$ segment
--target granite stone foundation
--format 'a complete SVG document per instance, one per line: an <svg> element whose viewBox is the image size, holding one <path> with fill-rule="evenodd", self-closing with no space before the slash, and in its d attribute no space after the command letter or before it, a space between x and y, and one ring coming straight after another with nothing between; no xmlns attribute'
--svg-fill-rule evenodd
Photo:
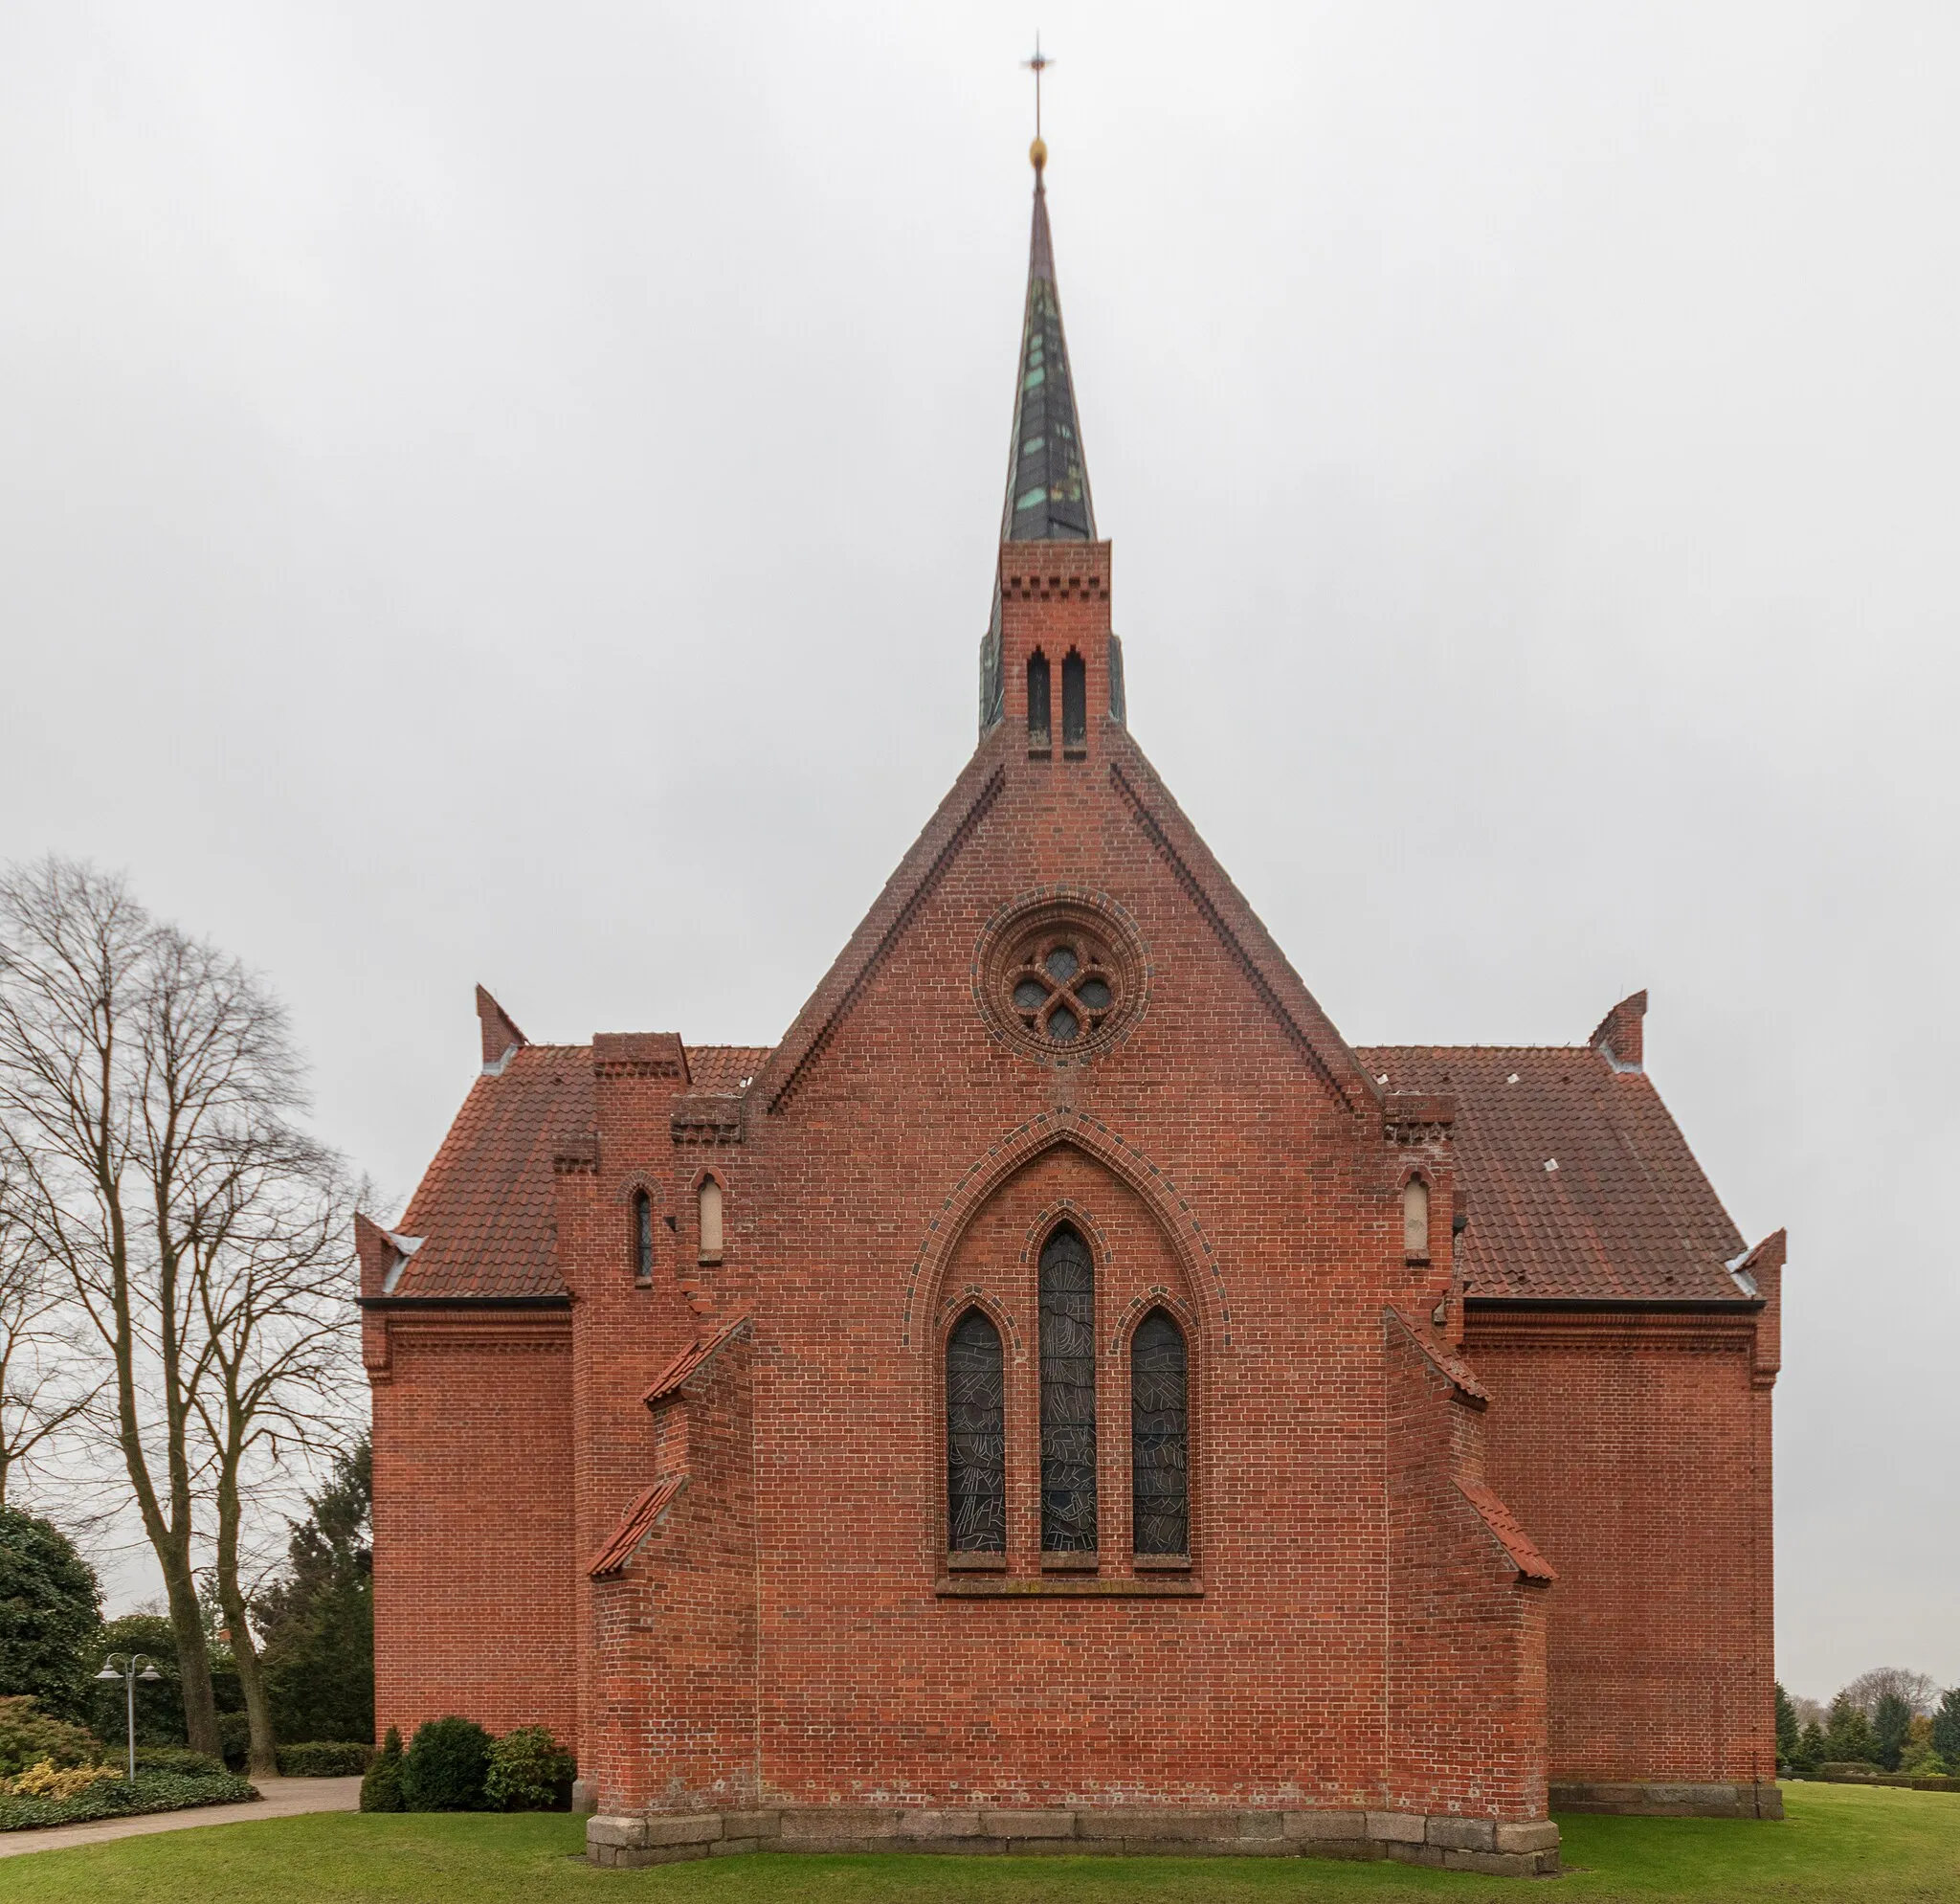
<svg viewBox="0 0 1960 1904"><path fill-rule="evenodd" d="M1400 1812L1236 1810L1219 1807L865 1808L828 1806L733 1812L593 1816L588 1825L588 1859L597 1867L631 1868L713 1856L769 1851L884 1851L993 1854L1312 1856L1362 1860L1382 1859L1519 1877L1557 1874L1559 1829L1549 1820L1519 1821Z"/></svg>
<svg viewBox="0 0 1960 1904"><path fill-rule="evenodd" d="M1775 1783L1554 1782L1549 1789L1550 1809L1568 1812L1640 1816L1689 1816L1779 1820L1785 1816L1780 1789Z"/></svg>

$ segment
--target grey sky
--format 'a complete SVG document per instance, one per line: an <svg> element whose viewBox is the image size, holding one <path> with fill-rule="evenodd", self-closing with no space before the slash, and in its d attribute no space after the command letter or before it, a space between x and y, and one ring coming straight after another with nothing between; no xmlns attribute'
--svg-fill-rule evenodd
<svg viewBox="0 0 1960 1904"><path fill-rule="evenodd" d="M1777 1393L1780 1669L1811 1695L1887 1661L1960 1682L1960 1432L1954 1408L1955 891L1960 248L1954 216L1960 11L1949 5L1045 5L1051 209L1099 525L1113 540L1133 730L1350 1041L1577 1041L1623 992L1650 986L1649 1067L1747 1235L1791 1227L1785 1375ZM0 859L60 849L126 869L149 905L246 955L276 980L316 1062L320 1126L404 1198L474 1073L470 985L480 977L534 1038L657 1027L702 1041L778 1037L968 753L999 505L1026 245L1029 15L1002 7L14 2L0 18Z"/></svg>

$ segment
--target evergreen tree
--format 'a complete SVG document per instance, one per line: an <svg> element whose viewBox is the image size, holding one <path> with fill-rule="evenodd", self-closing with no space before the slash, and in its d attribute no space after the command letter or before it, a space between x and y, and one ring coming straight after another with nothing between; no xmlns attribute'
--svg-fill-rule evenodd
<svg viewBox="0 0 1960 1904"><path fill-rule="evenodd" d="M100 1663L84 1654L100 1623L100 1591L95 1575L65 1534L49 1522L14 1507L0 1507L0 1695L33 1695L44 1711L72 1720L85 1717L89 1676Z"/></svg>
<svg viewBox="0 0 1960 1904"><path fill-rule="evenodd" d="M371 1505L371 1450L366 1438L339 1460L325 1489L309 1499L309 1515L292 1529L286 1574L256 1597L252 1612L263 1641L261 1651L276 1734L282 1742L372 1739L374 1725L372 1586L369 1520Z"/></svg>
<svg viewBox="0 0 1960 1904"><path fill-rule="evenodd" d="M1932 1746L1949 1771L1960 1776L1960 1686L1944 1692L1933 1715L1931 1736Z"/></svg>
<svg viewBox="0 0 1960 1904"><path fill-rule="evenodd" d="M1825 1732L1824 1758L1827 1762L1877 1762L1878 1743L1870 1722L1843 1691L1832 1703Z"/></svg>
<svg viewBox="0 0 1960 1904"><path fill-rule="evenodd" d="M1798 1753L1800 1742L1800 1729L1794 1710L1782 1685L1778 1681L1773 1689L1776 1745L1778 1761L1791 1762Z"/></svg>
<svg viewBox="0 0 1960 1904"><path fill-rule="evenodd" d="M1800 1777L1815 1777L1817 1768L1827 1756L1825 1736L1821 1728L1815 1720L1803 1727L1797 1751L1793 1759L1793 1768Z"/></svg>
<svg viewBox="0 0 1960 1904"><path fill-rule="evenodd" d="M1908 1739L1913 1715L1910 1706L1898 1693L1888 1692L1881 1695L1875 1705L1872 1725L1876 1745L1876 1760L1885 1771L1898 1771Z"/></svg>

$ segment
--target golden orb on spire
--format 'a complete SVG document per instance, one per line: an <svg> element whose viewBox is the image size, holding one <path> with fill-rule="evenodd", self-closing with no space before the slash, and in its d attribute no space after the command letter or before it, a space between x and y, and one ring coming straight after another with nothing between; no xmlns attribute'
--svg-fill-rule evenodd
<svg viewBox="0 0 1960 1904"><path fill-rule="evenodd" d="M1043 140L1038 136L1030 144L1029 154L1031 164L1037 173L1043 171L1048 156L1048 149Z"/></svg>

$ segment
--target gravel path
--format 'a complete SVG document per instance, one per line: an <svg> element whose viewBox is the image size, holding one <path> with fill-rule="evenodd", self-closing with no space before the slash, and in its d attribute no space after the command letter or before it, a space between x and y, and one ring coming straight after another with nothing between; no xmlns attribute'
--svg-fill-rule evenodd
<svg viewBox="0 0 1960 1904"><path fill-rule="evenodd" d="M0 1833L0 1857L102 1842L198 1826L248 1822L326 1811L352 1811L358 1809L360 1778L261 1779L254 1781L261 1801L97 1821L69 1826Z"/></svg>

